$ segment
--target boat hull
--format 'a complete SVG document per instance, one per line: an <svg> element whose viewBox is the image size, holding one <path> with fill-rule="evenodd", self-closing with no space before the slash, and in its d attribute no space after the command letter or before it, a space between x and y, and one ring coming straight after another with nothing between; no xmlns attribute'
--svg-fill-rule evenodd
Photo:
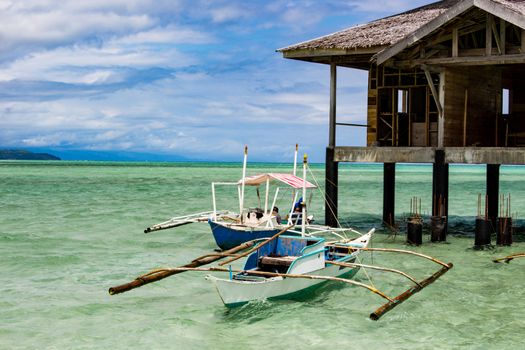
<svg viewBox="0 0 525 350"><path fill-rule="evenodd" d="M280 231L280 229L268 229L264 228L262 229L243 226L227 226L219 224L210 220L209 224L211 228L213 236L217 244L221 249L226 250L230 249L250 240L265 238L271 237Z"/></svg>
<svg viewBox="0 0 525 350"><path fill-rule="evenodd" d="M281 277L265 278L261 278L260 281L245 281L233 279L222 279L211 276L206 277L213 282L225 306L230 307L237 307L254 300L277 299L290 299L317 288L328 281L325 280L300 278L285 278ZM325 268L307 273L310 275L333 277L352 278L358 271L360 267L349 268L345 268L338 266L330 265Z"/></svg>

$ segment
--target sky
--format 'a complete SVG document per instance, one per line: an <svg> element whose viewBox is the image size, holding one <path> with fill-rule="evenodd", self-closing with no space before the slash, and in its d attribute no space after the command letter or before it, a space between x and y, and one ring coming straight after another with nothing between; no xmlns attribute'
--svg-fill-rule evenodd
<svg viewBox="0 0 525 350"><path fill-rule="evenodd" d="M433 1L281 0L33 0L0 0L0 148L20 148L52 151L56 154L76 158L102 153L117 159L176 159L226 161L242 160L244 144L249 146L249 160L283 162L292 161L295 144L315 162L323 162L328 138L329 66L285 59L277 49L420 6ZM338 68L338 122L365 123L367 77L365 71ZM366 137L364 128L338 127L337 144L343 146L365 146Z"/></svg>

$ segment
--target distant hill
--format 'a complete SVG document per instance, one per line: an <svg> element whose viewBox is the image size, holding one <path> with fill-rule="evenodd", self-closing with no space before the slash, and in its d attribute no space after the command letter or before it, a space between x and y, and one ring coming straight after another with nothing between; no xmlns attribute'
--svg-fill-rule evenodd
<svg viewBox="0 0 525 350"><path fill-rule="evenodd" d="M54 154L65 161L111 161L140 162L176 162L191 161L187 158L176 154L151 153L147 153L127 151L113 151L109 150L105 151L85 150L77 149L49 148L30 148L29 150L33 152Z"/></svg>
<svg viewBox="0 0 525 350"><path fill-rule="evenodd" d="M0 150L0 160L61 160L60 158L50 154L46 153L35 153L25 150Z"/></svg>

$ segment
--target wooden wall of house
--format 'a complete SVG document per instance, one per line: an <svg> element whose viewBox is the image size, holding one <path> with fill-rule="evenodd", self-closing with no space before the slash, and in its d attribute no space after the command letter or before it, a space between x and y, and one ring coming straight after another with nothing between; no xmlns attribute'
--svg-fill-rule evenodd
<svg viewBox="0 0 525 350"><path fill-rule="evenodd" d="M456 147L471 146L488 147L496 145L497 119L501 111L502 74L500 69L496 67L455 67L445 69L444 106L444 133L443 146L448 147ZM464 140L465 112L466 90L468 90L466 109L466 137Z"/></svg>
<svg viewBox="0 0 525 350"><path fill-rule="evenodd" d="M378 94L377 85L377 67L373 64L369 72L368 92L367 107L367 146L369 147L375 145L377 140L377 114L378 116L377 101Z"/></svg>

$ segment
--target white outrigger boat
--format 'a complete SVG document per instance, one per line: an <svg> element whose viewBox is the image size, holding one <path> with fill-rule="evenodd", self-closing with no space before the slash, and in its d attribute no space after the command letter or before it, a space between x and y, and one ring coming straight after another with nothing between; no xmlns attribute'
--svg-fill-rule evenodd
<svg viewBox="0 0 525 350"><path fill-rule="evenodd" d="M360 269L360 265L352 265L356 260L362 248L366 248L371 239L374 229L370 232L356 239L345 242L326 242L324 238L293 236L286 236L282 235L265 245L260 245L247 259L243 271L236 274L231 274L229 279L218 278L210 275L206 277L213 282L222 300L227 307L235 307L254 300L281 298L290 298L298 294L317 287L333 278L342 278L351 279ZM292 275L307 275L305 274L321 277L317 279L295 278L286 278ZM276 277L265 273L278 273Z"/></svg>

